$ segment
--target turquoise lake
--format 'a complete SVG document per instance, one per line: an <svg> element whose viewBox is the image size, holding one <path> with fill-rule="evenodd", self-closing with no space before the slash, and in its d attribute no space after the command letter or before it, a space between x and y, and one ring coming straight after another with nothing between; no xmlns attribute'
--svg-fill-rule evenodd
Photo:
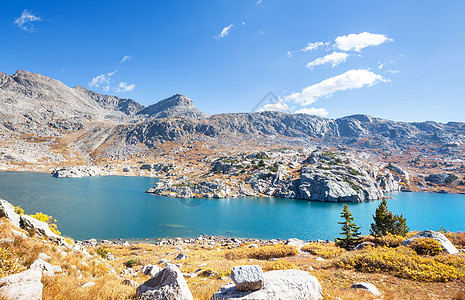
<svg viewBox="0 0 465 300"><path fill-rule="evenodd" d="M64 234L78 240L94 238L101 239L124 239L131 240L170 237L194 237L201 234L270 239L295 237L306 240L313 239L332 239L339 235L340 227L339 222L343 203L330 203L274 198L195 199L179 199L155 196L144 192L156 182L157 178L112 176L77 178L54 178L44 173L20 172L0 172L0 197L15 205L20 205L29 215L38 211L51 215L58 220L58 228ZM465 195L425 193L398 193L389 194L395 199L388 200L388 208L396 214L403 214L411 230L422 230L427 229L438 230L441 226L451 231L465 231ZM362 233L367 234L374 213L379 201L348 203L357 225L361 226Z"/></svg>

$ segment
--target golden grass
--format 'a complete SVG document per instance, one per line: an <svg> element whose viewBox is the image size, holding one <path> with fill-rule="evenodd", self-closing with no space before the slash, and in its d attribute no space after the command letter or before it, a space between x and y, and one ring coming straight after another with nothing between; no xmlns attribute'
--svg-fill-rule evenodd
<svg viewBox="0 0 465 300"><path fill-rule="evenodd" d="M53 277L43 277L44 290L42 299L135 299L135 287L121 284L125 277L140 284L149 279L146 275L133 276L109 274L108 271L113 268L119 274L126 268L125 263L131 259L137 260L133 270L139 270L144 264L157 264L163 258L175 263L182 263L181 272L186 273L193 273L199 269L204 270L195 278L185 278L195 299L210 299L215 292L231 280L226 277L233 266L248 264L260 265L264 271L288 269L304 270L317 277L323 288L324 299L373 299L377 298L367 292L348 289L352 284L361 281L374 283L382 293L382 299L454 299L465 300L465 277L450 277L448 282L419 281L426 279L420 277L413 280L398 275L406 269L395 269L396 264L419 273L429 272L427 265L434 269L427 280L444 280L444 274L453 274L465 265L465 257L461 255L438 255L434 257L420 257L412 249L404 247L393 248L381 247L355 251L338 250L333 244L310 244L307 249L310 253L300 253L294 248L282 244L249 249L247 245L232 249L218 246L213 247L197 245L158 246L147 244L134 244L128 247L124 246L107 245L103 247L117 257L111 261L102 259L96 252L99 247L86 249L93 255L90 259L82 254L71 251L64 257L59 253L65 249L48 243L35 236L24 240L16 239L12 242L0 244L0 246L16 256L20 264L26 267L35 260L40 252L50 255L52 264L62 266L63 272ZM181 261L176 261L175 257L182 251L176 250L176 246L190 250L184 252L190 257ZM8 238L10 225L5 221L0 227L2 237ZM94 286L86 288L81 287L86 282L95 282ZM326 257L326 261L315 261L316 256ZM272 261L267 259L282 256L278 260ZM86 262L87 266L81 264L82 260ZM431 278L435 274L442 275ZM340 266L342 260L345 264Z"/></svg>
<svg viewBox="0 0 465 300"><path fill-rule="evenodd" d="M298 252L297 248L293 246L288 246L279 244L277 245L264 246L256 248L247 248L243 247L229 251L225 254L225 258L232 260L238 259L249 258L257 259L262 260L267 260L273 258L279 258L296 255Z"/></svg>
<svg viewBox="0 0 465 300"><path fill-rule="evenodd" d="M332 243L328 244L312 243L311 243L301 248L302 251L305 251L322 257L326 259L334 258L340 255L345 252L347 251L342 248L338 247L334 244Z"/></svg>

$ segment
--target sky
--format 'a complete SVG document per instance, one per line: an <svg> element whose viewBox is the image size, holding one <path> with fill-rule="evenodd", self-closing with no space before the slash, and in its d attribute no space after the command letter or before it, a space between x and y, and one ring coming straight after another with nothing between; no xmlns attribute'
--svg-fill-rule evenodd
<svg viewBox="0 0 465 300"><path fill-rule="evenodd" d="M10 75L21 69L52 77L71 87L79 85L99 93L134 99L144 105L149 105L179 93L191 98L199 109L210 114L264 110L280 110L292 113L305 113L334 118L355 114L363 114L400 121L465 121L465 4L464 0L431 1L427 0L389 1L220 0L122 1L8 1L0 0L0 71Z"/></svg>

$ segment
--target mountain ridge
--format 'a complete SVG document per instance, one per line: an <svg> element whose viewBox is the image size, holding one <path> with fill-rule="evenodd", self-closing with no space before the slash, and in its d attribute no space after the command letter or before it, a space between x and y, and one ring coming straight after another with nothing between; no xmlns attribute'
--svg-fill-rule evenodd
<svg viewBox="0 0 465 300"><path fill-rule="evenodd" d="M297 139L305 143L322 143L328 145L348 145L358 147L396 147L407 148L413 144L446 144L461 145L465 144L465 123L458 122L440 123L432 121L418 122L406 122L392 121L363 114L357 114L334 119L304 114L290 114L281 112L231 113L216 114L211 116L198 110L190 98L177 94L146 107L135 100L100 94L80 86L71 88L59 81L39 74L19 70L11 76L0 73L0 124L4 130L15 130L19 132L41 136L54 136L69 132L83 129L86 122L110 122L115 129L109 131L113 136L133 144L142 143L150 147L164 141L174 141L183 137L198 135L214 138L233 134L248 135L258 135L271 139L278 137Z"/></svg>

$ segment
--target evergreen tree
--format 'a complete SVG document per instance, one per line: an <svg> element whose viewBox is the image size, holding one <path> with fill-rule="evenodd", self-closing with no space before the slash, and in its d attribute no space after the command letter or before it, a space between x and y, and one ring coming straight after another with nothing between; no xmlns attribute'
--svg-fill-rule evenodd
<svg viewBox="0 0 465 300"><path fill-rule="evenodd" d="M350 250L359 243L360 239L359 235L361 235L359 231L360 227L359 227L353 222L354 218L351 213L348 206L345 203L343 206L343 211L341 212L341 216L345 221L337 223L342 225L342 233L341 231L342 238L336 238L335 241L336 245L340 247L345 249Z"/></svg>
<svg viewBox="0 0 465 300"><path fill-rule="evenodd" d="M373 215L374 223L371 224L371 228L370 231L371 235L378 236L382 236L387 235L390 226L392 221L392 214L387 208L387 202L385 198L384 197L376 210L375 215Z"/></svg>
<svg viewBox="0 0 465 300"><path fill-rule="evenodd" d="M406 220L401 214L400 216L396 215L394 215L393 229L391 233L395 235L405 236L409 231L409 229L406 224Z"/></svg>
<svg viewBox="0 0 465 300"><path fill-rule="evenodd" d="M371 235L376 236L384 236L388 234L399 235L404 236L408 233L409 229L406 224L406 219L402 215L398 216L389 211L387 207L387 202L384 197L376 210L375 215L373 215L374 223L372 223L370 231Z"/></svg>

